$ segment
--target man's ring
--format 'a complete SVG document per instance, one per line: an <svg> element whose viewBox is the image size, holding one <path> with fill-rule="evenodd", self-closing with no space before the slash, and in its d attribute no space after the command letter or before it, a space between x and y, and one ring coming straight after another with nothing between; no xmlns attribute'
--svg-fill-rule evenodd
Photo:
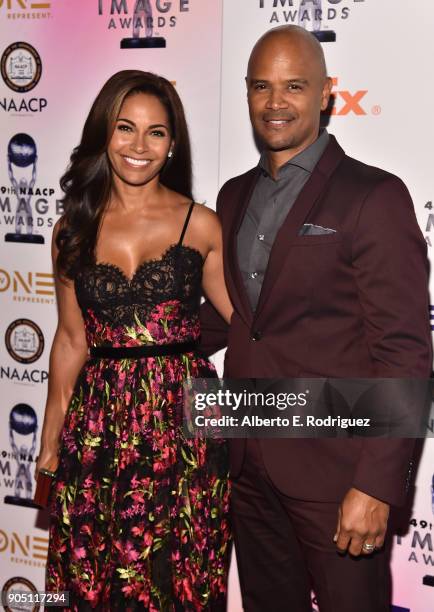
<svg viewBox="0 0 434 612"><path fill-rule="evenodd" d="M368 552L370 552L374 550L375 549L375 545L374 544L370 544L365 542L363 545L363 549Z"/></svg>

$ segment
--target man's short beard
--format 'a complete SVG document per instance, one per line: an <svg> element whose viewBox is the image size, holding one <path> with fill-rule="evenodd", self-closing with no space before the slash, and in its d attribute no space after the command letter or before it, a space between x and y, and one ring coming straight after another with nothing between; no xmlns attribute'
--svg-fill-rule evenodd
<svg viewBox="0 0 434 612"><path fill-rule="evenodd" d="M264 139L260 139L261 145L262 143L262 148L271 152L279 152L295 148L300 144L294 139L276 145L268 144Z"/></svg>

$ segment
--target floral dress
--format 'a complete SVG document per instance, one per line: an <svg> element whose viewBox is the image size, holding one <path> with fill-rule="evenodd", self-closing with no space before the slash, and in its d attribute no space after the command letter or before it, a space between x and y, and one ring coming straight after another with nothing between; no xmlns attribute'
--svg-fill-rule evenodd
<svg viewBox="0 0 434 612"><path fill-rule="evenodd" d="M223 440L186 439L182 430L183 406L183 383L190 377L216 377L215 370L209 362L194 350L186 353L142 357L104 358L90 356L79 374L66 416L62 436L59 467L52 491L50 537L47 566L47 591L70 591L69 610L173 611L224 610L231 536L228 520L227 448ZM128 347L154 347L197 341L200 335L199 312L203 258L198 250L182 245L182 241L191 211L191 206L180 241L169 247L160 259L143 262L130 280L116 265L95 262L81 271L75 279L76 294L82 311L89 347L110 347L114 351Z"/></svg>

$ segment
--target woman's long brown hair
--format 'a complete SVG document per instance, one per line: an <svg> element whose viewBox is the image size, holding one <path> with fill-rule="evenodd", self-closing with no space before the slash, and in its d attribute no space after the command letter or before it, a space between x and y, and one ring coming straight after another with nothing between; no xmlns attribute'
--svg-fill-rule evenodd
<svg viewBox="0 0 434 612"><path fill-rule="evenodd" d="M56 264L60 274L73 280L78 271L94 260L95 245L102 216L108 203L112 186L111 170L107 154L107 150L119 112L125 99L130 95L144 93L156 96L168 112L171 134L174 141L173 157L167 161L160 174L160 182L169 188L187 197L192 199L192 173L189 135L182 103L174 87L168 80L152 73L135 70L124 70L113 75L104 85L94 102L85 123L80 143L72 153L69 167L61 179L60 184L65 195L63 199L64 213L56 239L59 252Z"/></svg>

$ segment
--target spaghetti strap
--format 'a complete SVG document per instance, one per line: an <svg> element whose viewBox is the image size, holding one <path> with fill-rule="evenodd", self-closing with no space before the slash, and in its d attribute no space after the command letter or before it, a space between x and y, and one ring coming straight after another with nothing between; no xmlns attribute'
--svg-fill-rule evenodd
<svg viewBox="0 0 434 612"><path fill-rule="evenodd" d="M178 244L178 246L182 245L182 244L188 225L193 209L194 205L194 201L192 201L189 208L185 221L180 237Z"/></svg>

